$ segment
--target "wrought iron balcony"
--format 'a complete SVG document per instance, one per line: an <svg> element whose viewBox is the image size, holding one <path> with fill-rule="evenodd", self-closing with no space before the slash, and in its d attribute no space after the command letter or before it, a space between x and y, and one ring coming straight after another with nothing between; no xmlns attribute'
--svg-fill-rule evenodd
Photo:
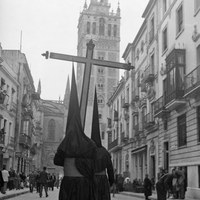
<svg viewBox="0 0 200 200"><path fill-rule="evenodd" d="M198 94L200 90L200 65L195 68L195 69L185 76L185 92L184 96L187 97L187 96L192 97L200 94Z"/></svg>
<svg viewBox="0 0 200 200"><path fill-rule="evenodd" d="M114 149L113 148L118 146L118 138L116 139L110 143L108 145L108 150Z"/></svg>
<svg viewBox="0 0 200 200"><path fill-rule="evenodd" d="M128 142L129 138L126 134L125 136L125 132L122 132L121 135L121 143L125 143Z"/></svg>
<svg viewBox="0 0 200 200"><path fill-rule="evenodd" d="M30 148L31 146L31 140L30 136L29 136L25 134L21 134L19 138L19 144L20 144L25 148Z"/></svg>
<svg viewBox="0 0 200 200"><path fill-rule="evenodd" d="M145 129L147 129L155 125L155 121L151 113L146 114L143 118L143 124Z"/></svg>
<svg viewBox="0 0 200 200"><path fill-rule="evenodd" d="M149 65L145 70L144 72L144 76L143 81L146 83L152 83L153 82L155 78L154 71L154 66Z"/></svg>

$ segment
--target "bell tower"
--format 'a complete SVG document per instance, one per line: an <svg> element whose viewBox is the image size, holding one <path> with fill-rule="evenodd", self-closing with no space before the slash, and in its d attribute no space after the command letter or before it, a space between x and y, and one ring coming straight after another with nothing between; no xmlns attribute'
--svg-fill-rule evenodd
<svg viewBox="0 0 200 200"><path fill-rule="evenodd" d="M119 6L116 12L110 10L111 6L107 0L91 0L89 5L85 4L83 10L80 14L78 24L78 37L77 52L78 56L86 57L86 44L92 39L95 45L94 51L93 58L98 59L113 61L119 62L120 50L120 23L121 15L120 17ZM88 100L88 104L86 117L85 132L91 134L91 126L90 128L92 117L91 115L93 107L94 88L95 84L97 89L97 94L99 113L99 118L101 133L102 143L106 148L105 139L108 112L107 109L107 103L119 81L119 70L117 69L106 68L99 66L93 66L92 69L90 83L90 88ZM79 96L80 96L82 85L82 81L84 70L84 66L81 64L77 64L77 84L79 91Z"/></svg>

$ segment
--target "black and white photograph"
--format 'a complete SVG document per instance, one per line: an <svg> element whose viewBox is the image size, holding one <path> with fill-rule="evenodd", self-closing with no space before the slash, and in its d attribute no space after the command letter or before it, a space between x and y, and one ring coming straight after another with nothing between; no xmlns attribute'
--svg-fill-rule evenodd
<svg viewBox="0 0 200 200"><path fill-rule="evenodd" d="M51 200L167 200L173 199L200 200L200 0L12 0L0 0L0 200L8 199L17 200L37 200L45 198Z"/></svg>

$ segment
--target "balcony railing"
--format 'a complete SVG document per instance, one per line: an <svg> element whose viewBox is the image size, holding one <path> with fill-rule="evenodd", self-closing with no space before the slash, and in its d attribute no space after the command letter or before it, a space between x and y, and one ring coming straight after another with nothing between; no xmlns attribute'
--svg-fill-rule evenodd
<svg viewBox="0 0 200 200"><path fill-rule="evenodd" d="M191 72L185 76L185 96L187 96L195 92L196 95L198 93L196 93L199 89L200 91L200 65L198 66Z"/></svg>
<svg viewBox="0 0 200 200"><path fill-rule="evenodd" d="M117 146L118 146L118 138L116 139L110 143L108 145L108 150L109 150Z"/></svg>
<svg viewBox="0 0 200 200"><path fill-rule="evenodd" d="M24 134L21 134L19 138L19 144L20 144L26 148L30 148L31 146L31 139L28 135Z"/></svg>
<svg viewBox="0 0 200 200"><path fill-rule="evenodd" d="M126 134L125 136L125 132L122 132L121 135L121 143L127 142L129 139L129 138Z"/></svg>
<svg viewBox="0 0 200 200"><path fill-rule="evenodd" d="M11 137L9 142L9 146L13 148L14 148L14 137Z"/></svg>
<svg viewBox="0 0 200 200"><path fill-rule="evenodd" d="M164 108L164 99L162 95L161 97L156 100L154 104L154 115L156 115L161 112Z"/></svg>
<svg viewBox="0 0 200 200"><path fill-rule="evenodd" d="M143 119L144 128L146 129L153 126L154 124L155 126L155 122L152 114L150 113L149 113L145 115Z"/></svg>
<svg viewBox="0 0 200 200"><path fill-rule="evenodd" d="M144 76L143 81L146 83L153 82L155 78L154 71L154 66L149 65L145 70L144 72Z"/></svg>
<svg viewBox="0 0 200 200"><path fill-rule="evenodd" d="M167 95L166 95L164 99L165 103L166 104L167 104L174 100L182 99L184 94L184 90L179 90L177 89L173 91Z"/></svg>

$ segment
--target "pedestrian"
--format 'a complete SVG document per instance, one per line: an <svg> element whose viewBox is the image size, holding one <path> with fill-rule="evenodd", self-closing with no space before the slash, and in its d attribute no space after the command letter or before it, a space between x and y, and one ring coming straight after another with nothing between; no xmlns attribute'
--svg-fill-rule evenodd
<svg viewBox="0 0 200 200"><path fill-rule="evenodd" d="M31 193L33 193L33 189L35 185L35 175L33 171L31 171L33 172L29 174L29 188Z"/></svg>
<svg viewBox="0 0 200 200"><path fill-rule="evenodd" d="M145 175L144 184L144 191L145 199L148 200L149 200L149 196L153 195L152 194L152 183L148 176L148 174Z"/></svg>
<svg viewBox="0 0 200 200"><path fill-rule="evenodd" d="M114 180L112 189L113 195L114 198L117 191L118 178L117 175L117 171L115 168L114 173Z"/></svg>
<svg viewBox="0 0 200 200"><path fill-rule="evenodd" d="M79 105L77 91L74 72L73 68L72 75L72 79L70 99L66 130L65 136L58 148L54 158L54 164L60 166L64 166L64 176L61 182L59 194L59 200L97 200L96 194L95 181L94 179L95 175L94 166L94 162L96 155L96 146L94 142L89 138L84 133L81 121Z"/></svg>
<svg viewBox="0 0 200 200"><path fill-rule="evenodd" d="M40 184L40 189L39 193L40 199L42 196L43 188L44 188L46 196L47 198L48 196L48 184L47 186L48 182L48 173L46 171L46 167L43 167L43 171L39 173L41 174L38 176L40 176L39 180Z"/></svg>
<svg viewBox="0 0 200 200"><path fill-rule="evenodd" d="M96 143L97 147L97 152L95 162L95 175L97 183L97 199L100 200L110 200L110 186L112 186L114 181L114 176L113 167L110 154L102 145L101 142L100 132L99 125L99 120L98 107L96 89L95 90L95 95L94 100L93 113L92 128L91 139Z"/></svg>
<svg viewBox="0 0 200 200"><path fill-rule="evenodd" d="M164 175L158 180L156 184L157 196L157 200L166 200L167 196L167 192L171 190L172 192L172 182L173 178L177 176L175 171L173 168L172 173L168 173Z"/></svg>
<svg viewBox="0 0 200 200"><path fill-rule="evenodd" d="M40 171L38 170L36 174L36 179L35 177L36 181L36 193L39 193L40 191Z"/></svg>
<svg viewBox="0 0 200 200"><path fill-rule="evenodd" d="M5 166L3 166L3 169L1 173L2 173L3 182L4 182L2 189L2 193L5 194L6 194L8 179L9 181L9 172L7 171Z"/></svg>
<svg viewBox="0 0 200 200"><path fill-rule="evenodd" d="M2 187L4 186L4 180L3 179L1 169L0 172L0 191L2 192L3 191Z"/></svg>

